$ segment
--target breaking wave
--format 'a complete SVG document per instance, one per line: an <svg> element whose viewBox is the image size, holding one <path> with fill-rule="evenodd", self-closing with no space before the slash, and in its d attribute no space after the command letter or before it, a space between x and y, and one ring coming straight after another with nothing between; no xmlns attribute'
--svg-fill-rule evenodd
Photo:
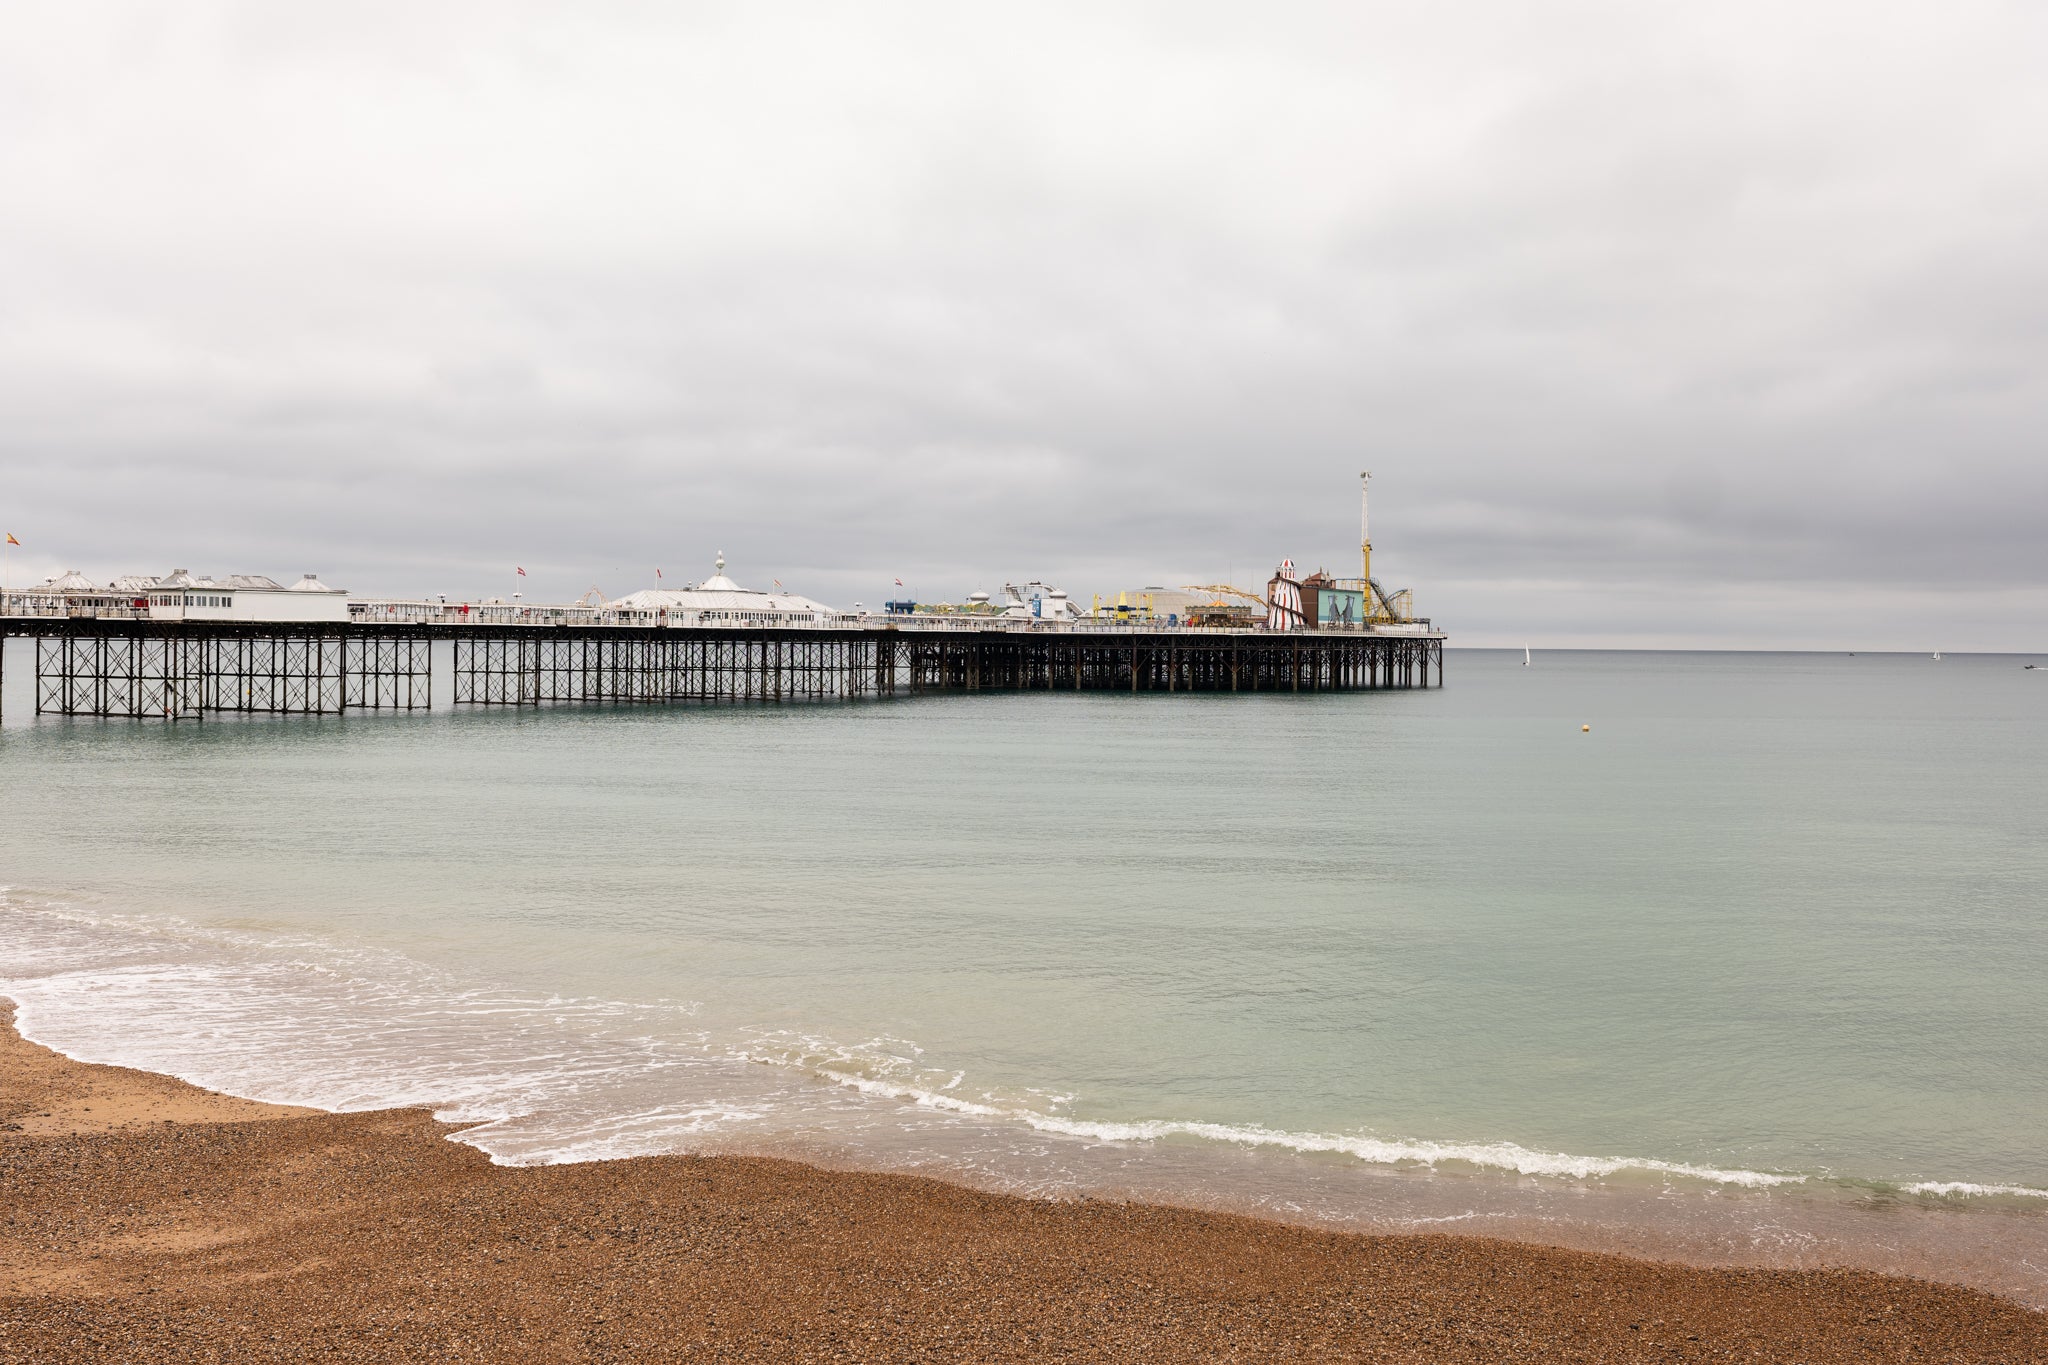
<svg viewBox="0 0 2048 1365"><path fill-rule="evenodd" d="M1341 1154L1379 1165L1433 1168L1452 1164L1528 1175L1575 1179L1595 1179L1636 1171L1718 1184L1760 1189L1805 1182L1807 1176L1715 1167L1645 1158L1601 1157L1535 1151L1510 1142L1466 1143L1383 1139L1369 1136L1295 1132L1261 1126L1186 1120L1101 1121L1067 1118L1031 1109L972 1100L886 1080L820 1068L814 1074L865 1094L908 1101L922 1107L980 1118L1020 1122L1036 1131L1108 1143L1149 1143L1181 1136L1247 1147L1272 1147L1308 1154Z"/></svg>
<svg viewBox="0 0 2048 1365"><path fill-rule="evenodd" d="M915 1043L884 1039L853 1047L801 1034L762 1032L738 1043L708 1036L689 1001L642 1003L536 995L478 986L395 952L339 945L299 935L201 928L177 920L101 915L0 890L10 935L0 966L0 993L17 1001L23 1034L85 1060L146 1068L236 1095L338 1111L421 1105L466 1128L456 1136L506 1165L575 1162L807 1138L859 1146L886 1129L968 1128L989 1138L986 1150L1013 1148L1020 1130L1095 1146L1137 1147L1181 1140L1340 1158L1396 1169L1505 1174L1576 1182L1669 1180L1748 1190L1835 1183L1832 1177L1641 1157L1541 1151L1510 1141L1448 1141L1174 1118L1120 1120L1078 1117L1068 1111L1076 1097L1051 1091L974 1094L962 1072L927 1068ZM1924 1180L1888 1188L1937 1199L2048 1199L2048 1190L2018 1185Z"/></svg>
<svg viewBox="0 0 2048 1365"><path fill-rule="evenodd" d="M1958 1181L1923 1181L1901 1186L1904 1193L1951 1198L1978 1198L2011 1197L2048 1199L2048 1189L2004 1184L1982 1184Z"/></svg>

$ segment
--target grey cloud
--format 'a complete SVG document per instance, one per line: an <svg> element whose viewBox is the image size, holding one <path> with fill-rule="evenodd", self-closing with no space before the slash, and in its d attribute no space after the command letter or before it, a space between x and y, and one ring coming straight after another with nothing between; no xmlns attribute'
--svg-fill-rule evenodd
<svg viewBox="0 0 2048 1365"><path fill-rule="evenodd" d="M319 569L360 592L501 592L519 562L541 596L694 573L721 547L744 577L872 603L900 573L927 597L1044 573L1084 596L1150 582L1260 580L1277 559L1352 564L1357 469L1377 471L1376 561L1462 637L1783 643L1788 621L1882 639L1903 601L1871 585L1911 584L1913 608L1971 623L1948 647L2034 645L2048 630L2036 509L2048 502L2044 431L2048 112L2035 92L2045 21L2025 6L1726 5L1693 15L1615 4L1033 6L1006 15L948 7L388 5L319 13L256 5L130 7L85 3L37 10L0 60L0 472L30 554L87 568Z"/></svg>

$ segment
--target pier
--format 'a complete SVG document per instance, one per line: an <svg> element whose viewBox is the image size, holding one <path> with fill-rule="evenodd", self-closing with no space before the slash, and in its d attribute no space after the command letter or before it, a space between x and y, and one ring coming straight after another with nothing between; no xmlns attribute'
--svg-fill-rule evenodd
<svg viewBox="0 0 2048 1365"><path fill-rule="evenodd" d="M1236 630L1095 623L934 622L855 616L816 626L618 624L534 614L503 620L379 619L367 610L354 620L331 622L164 621L136 613L0 616L0 636L32 640L37 714L187 720L234 713L314 715L431 708L439 680L455 705L758 703L985 692L1306 693L1426 688L1443 682L1443 635L1427 629Z"/></svg>

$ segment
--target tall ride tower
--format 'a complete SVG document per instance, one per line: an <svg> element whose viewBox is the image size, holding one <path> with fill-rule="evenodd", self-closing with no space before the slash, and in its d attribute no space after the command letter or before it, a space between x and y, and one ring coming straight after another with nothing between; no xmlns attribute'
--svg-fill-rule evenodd
<svg viewBox="0 0 2048 1365"><path fill-rule="evenodd" d="M1361 473L1361 548L1362 563L1361 577L1369 583L1371 579L1370 562L1371 548L1368 519L1368 490L1370 470Z"/></svg>

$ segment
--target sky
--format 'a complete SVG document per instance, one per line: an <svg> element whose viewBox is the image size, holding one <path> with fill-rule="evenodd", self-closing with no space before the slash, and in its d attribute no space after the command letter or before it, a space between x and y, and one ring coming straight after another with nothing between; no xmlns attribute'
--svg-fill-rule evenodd
<svg viewBox="0 0 2048 1365"><path fill-rule="evenodd" d="M0 50L0 526L23 542L6 571L16 587L57 571L319 574L357 594L560 600L706 577L721 550L733 577L850 607L900 594L933 601L1040 577L1080 598L1152 584L1263 583L1280 560L1356 573L1358 473L1373 470L1374 572L1463 644L2048 650L2048 7L2029 2L1436 0L1426 3L655 3L375 0L328 6L13 0Z"/></svg>

